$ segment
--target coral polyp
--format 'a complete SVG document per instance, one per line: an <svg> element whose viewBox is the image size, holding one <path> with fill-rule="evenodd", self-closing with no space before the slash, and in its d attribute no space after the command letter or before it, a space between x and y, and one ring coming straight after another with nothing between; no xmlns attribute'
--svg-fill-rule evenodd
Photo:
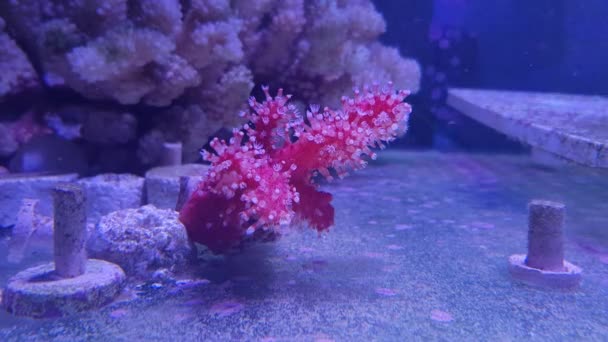
<svg viewBox="0 0 608 342"><path fill-rule="evenodd" d="M343 97L341 109L335 110L311 106L304 119L298 115L296 108L288 103L290 96L284 95L280 88L275 97L271 96L268 87L263 88L266 98L261 104L253 98L248 102L252 111L243 114L249 122L241 129L234 130L232 138L227 142L215 138L210 145L214 152L203 151L203 158L213 163L206 176L181 210L180 219L185 225L192 240L203 244L216 253L225 252L238 245L249 236L268 238L280 235L281 226L304 223L320 232L327 230L334 224L334 211L331 194L319 190L319 185L313 181L313 176L319 174L329 180L333 179L332 174L343 178L348 171L365 167L367 158L375 159L374 147L381 147L406 131L408 117L412 109L405 101L408 91L394 91L390 84L384 87L375 86L355 91L354 98Z"/></svg>

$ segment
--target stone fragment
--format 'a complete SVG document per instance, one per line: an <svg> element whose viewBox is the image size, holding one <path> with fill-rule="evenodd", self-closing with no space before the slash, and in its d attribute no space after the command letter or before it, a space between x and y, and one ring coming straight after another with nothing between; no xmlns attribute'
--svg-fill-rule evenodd
<svg viewBox="0 0 608 342"><path fill-rule="evenodd" d="M114 212L102 217L93 231L88 243L88 251L90 256L116 263L122 267L129 276L147 277L159 268L170 268L183 264L193 255L194 249L189 241L185 228L178 218L178 213L171 209L159 209L150 204L136 209L127 209Z"/></svg>

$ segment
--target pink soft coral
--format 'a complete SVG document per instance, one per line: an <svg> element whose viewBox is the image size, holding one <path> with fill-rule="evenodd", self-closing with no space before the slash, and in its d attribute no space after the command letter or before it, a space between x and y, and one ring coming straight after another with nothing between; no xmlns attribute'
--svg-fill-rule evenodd
<svg viewBox="0 0 608 342"><path fill-rule="evenodd" d="M341 110L322 109L312 105L306 115L306 121L298 115L295 107L287 103L290 96L284 96L280 88L274 99L264 87L266 98L262 104L252 98L249 103L252 111L246 116L250 122L241 130L236 130L228 143L215 139L210 143L216 154L204 152L203 157L212 163L206 178L202 181L181 210L180 219L185 225L192 240L203 244L216 253L224 252L238 245L249 236L266 238L276 236L280 226L296 222L306 222L319 232L327 230L334 222L334 209L331 204L332 194L320 191L312 179L317 172L328 179L332 179L332 169L341 178L349 170L363 168L366 164L363 155L375 158L373 147L384 147L384 143L405 132L411 107L403 101L409 92L404 91L394 91L390 84L382 89L378 86L355 92L354 98L343 97Z"/></svg>

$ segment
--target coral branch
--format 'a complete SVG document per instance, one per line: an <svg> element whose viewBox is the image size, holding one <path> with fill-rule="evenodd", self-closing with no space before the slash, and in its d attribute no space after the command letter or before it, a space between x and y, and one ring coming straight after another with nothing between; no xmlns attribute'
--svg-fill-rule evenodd
<svg viewBox="0 0 608 342"><path fill-rule="evenodd" d="M405 90L395 92L390 84L383 88L376 86L355 92L355 98L342 98L342 108L338 110L325 109L321 112L317 106L312 106L306 114L306 122L298 117L295 107L288 104L289 95L283 96L281 88L275 97L270 96L268 88L263 88L266 95L265 101L261 103L252 98L250 102L251 112L243 115L251 122L241 130L236 130L228 143L215 138L210 144L215 153L204 152L202 157L212 163L211 169L181 211L180 218L186 227L192 240L207 245L213 252L224 252L238 245L248 236L280 235L280 226L297 222L305 222L318 231L325 231L334 224L334 209L331 205L332 194L319 191L318 186L312 180L316 171L329 180L334 169L341 178L348 171L366 166L365 157L376 158L371 148L380 147L406 131L408 116L412 108L403 101L408 94Z"/></svg>

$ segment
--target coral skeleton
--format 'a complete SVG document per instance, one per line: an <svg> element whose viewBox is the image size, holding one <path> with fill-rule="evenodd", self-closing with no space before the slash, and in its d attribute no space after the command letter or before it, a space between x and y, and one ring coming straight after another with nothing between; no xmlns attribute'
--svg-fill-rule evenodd
<svg viewBox="0 0 608 342"><path fill-rule="evenodd" d="M275 98L271 96L268 87L263 87L266 98L261 104L254 97L249 100L250 112L242 114L249 122L240 129L236 129L228 142L215 138L210 145L213 151L203 151L203 158L212 164L205 177L182 208L180 217L193 241L206 245L212 251L218 253L227 252L248 240L264 240L276 238L286 227L307 224L319 232L327 231L334 223L334 211L331 194L319 190L319 185L313 181L318 174L330 181L336 176L342 179L349 171L366 167L366 158L376 159L373 147L383 148L385 144L406 131L408 118L411 108L404 100L409 93L403 90L394 91L391 83L384 87L376 85L360 90L355 89L354 98L342 97L341 109L335 110L312 105L303 119L293 104L289 104L290 95L283 95L283 90L279 89Z"/></svg>

